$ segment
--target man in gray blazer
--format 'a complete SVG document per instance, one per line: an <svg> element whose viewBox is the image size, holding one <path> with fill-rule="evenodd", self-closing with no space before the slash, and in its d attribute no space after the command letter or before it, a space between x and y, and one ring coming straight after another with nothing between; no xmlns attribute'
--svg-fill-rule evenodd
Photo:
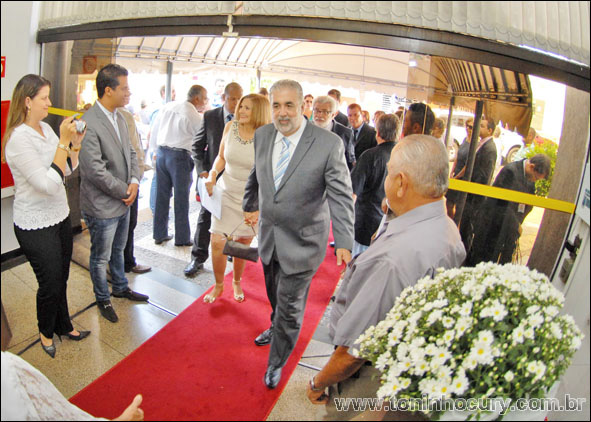
<svg viewBox="0 0 591 422"><path fill-rule="evenodd" d="M246 223L252 225L259 222L259 253L262 261L268 298L272 306L271 327L255 339L257 346L271 344L268 365L264 378L266 386L274 389L280 381L281 372L298 339L311 280L325 256L331 218L336 247L337 265L350 262L353 239L354 210L350 177L345 159L343 143L337 135L307 122L303 117L304 102L302 88L296 81L282 80L275 83L270 90L273 118L273 123L259 128L255 133L255 164L246 185L243 207Z"/></svg>
<svg viewBox="0 0 591 422"><path fill-rule="evenodd" d="M139 171L137 157L129 139L127 124L116 108L126 105L130 95L126 69L119 65L109 64L101 69L97 75L96 84L99 100L83 115L88 127L79 157L81 178L80 197L81 210L91 236L90 273L98 307L103 317L112 322L117 322L118 318L112 306L106 277L107 263L109 263L112 279L113 296L126 298L135 301L148 301L148 296L137 293L129 289L124 270L124 249L127 241L129 220L129 208L135 200L139 186Z"/></svg>

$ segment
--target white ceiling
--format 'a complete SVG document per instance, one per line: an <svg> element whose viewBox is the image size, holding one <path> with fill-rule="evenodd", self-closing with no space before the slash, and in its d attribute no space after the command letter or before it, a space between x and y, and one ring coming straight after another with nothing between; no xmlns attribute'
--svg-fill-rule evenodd
<svg viewBox="0 0 591 422"><path fill-rule="evenodd" d="M338 80L342 86L363 84L364 88L401 96L405 95L407 86L409 53L354 46L324 43L263 38L195 36L156 37L129 37L117 39L114 54L117 62L135 71L148 70L166 73L166 62L170 60L173 64L173 72L197 71L209 68L213 65L255 71L259 70L263 76L304 76L322 83Z"/></svg>

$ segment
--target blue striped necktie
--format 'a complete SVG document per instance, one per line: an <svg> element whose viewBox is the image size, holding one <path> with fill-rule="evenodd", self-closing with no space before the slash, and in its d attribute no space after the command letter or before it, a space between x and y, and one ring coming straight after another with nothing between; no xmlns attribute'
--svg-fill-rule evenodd
<svg viewBox="0 0 591 422"><path fill-rule="evenodd" d="M281 182L283 176L286 170L289 163L290 156L289 147L289 141L285 136L282 139L283 144L276 166L275 171L274 182L276 190L277 190Z"/></svg>

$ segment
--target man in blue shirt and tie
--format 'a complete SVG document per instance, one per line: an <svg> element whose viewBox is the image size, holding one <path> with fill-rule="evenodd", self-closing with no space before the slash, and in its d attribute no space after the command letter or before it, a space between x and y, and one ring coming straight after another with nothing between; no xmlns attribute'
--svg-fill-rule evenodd
<svg viewBox="0 0 591 422"><path fill-rule="evenodd" d="M376 133L374 128L364 123L361 106L358 104L354 103L348 106L348 116L351 127L353 129L355 150L355 160L358 161L362 153L368 149L377 146Z"/></svg>

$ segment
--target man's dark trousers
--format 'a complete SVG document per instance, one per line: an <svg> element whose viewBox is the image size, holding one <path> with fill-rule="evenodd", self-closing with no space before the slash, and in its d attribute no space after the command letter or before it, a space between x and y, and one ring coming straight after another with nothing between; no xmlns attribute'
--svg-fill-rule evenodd
<svg viewBox="0 0 591 422"><path fill-rule="evenodd" d="M201 208L198 219L196 231L194 237L194 243L191 251L192 257L196 259L200 264L207 260L209 255L208 251L210 240L211 213L201 205Z"/></svg>
<svg viewBox="0 0 591 422"><path fill-rule="evenodd" d="M271 320L273 328L273 335L268 362L268 366L283 367L291 354L297 342L301 327L310 286L316 269L288 275L281 270L280 264L274 252L271 262L267 265L263 263L265 282L268 298L272 307Z"/></svg>
<svg viewBox="0 0 591 422"><path fill-rule="evenodd" d="M124 250L124 264L125 272L130 272L132 268L137 265L134 254L134 231L137 225L139 206L139 189L134 202L130 208L130 218L129 225L128 238L127 243Z"/></svg>

